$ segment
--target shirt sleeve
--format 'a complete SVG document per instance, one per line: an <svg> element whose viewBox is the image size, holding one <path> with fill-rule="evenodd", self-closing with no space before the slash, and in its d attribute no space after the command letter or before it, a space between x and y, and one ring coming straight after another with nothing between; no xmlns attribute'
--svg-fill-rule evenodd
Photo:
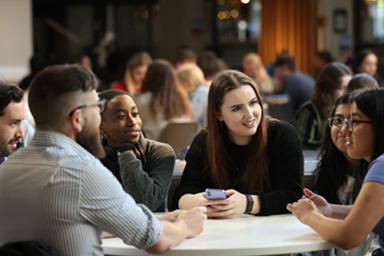
<svg viewBox="0 0 384 256"><path fill-rule="evenodd" d="M125 243L141 249L150 247L159 241L163 232L163 228L161 222L152 214L150 210L143 205L137 205L133 199L122 188L120 184L110 171L107 170L99 161L95 161L95 163L90 165L91 170L84 172L83 183L81 187L80 202L80 214L87 220L96 226L121 238Z"/></svg>
<svg viewBox="0 0 384 256"><path fill-rule="evenodd" d="M373 181L377 182L384 183L384 155L382 155L376 159L370 164L368 172L365 178L364 182Z"/></svg>
<svg viewBox="0 0 384 256"><path fill-rule="evenodd" d="M142 203L149 207L152 211L156 210L164 203L171 180L175 164L175 155L173 150L168 144L150 142L151 144L149 151L151 152L145 152L147 162L144 170L142 163L139 159L138 160L132 151L127 151L120 154L119 157L120 173L124 190L130 194L138 203Z"/></svg>
<svg viewBox="0 0 384 256"><path fill-rule="evenodd" d="M271 192L259 193L260 203L260 211L259 215L279 214L287 212L286 205L299 199L302 194L303 159L301 143L294 127L286 123L278 121L271 121L268 130L268 143L269 171L271 179L271 183L272 187L270 191Z"/></svg>

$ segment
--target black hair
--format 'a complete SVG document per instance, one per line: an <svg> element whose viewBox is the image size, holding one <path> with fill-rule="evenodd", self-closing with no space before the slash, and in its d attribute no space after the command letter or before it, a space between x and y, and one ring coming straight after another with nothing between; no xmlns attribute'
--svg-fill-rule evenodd
<svg viewBox="0 0 384 256"><path fill-rule="evenodd" d="M21 102L21 101L23 97L23 92L19 87L11 85L0 83L0 116L4 116L4 109L12 102Z"/></svg>
<svg viewBox="0 0 384 256"><path fill-rule="evenodd" d="M347 181L348 174L352 174L355 178L355 182L352 193L352 200L355 200L362 185L364 177L368 168L368 163L361 159L356 170L352 170L347 161L344 154L336 147L331 138L331 128L327 125L326 127L322 145L319 156L320 156L320 160L314 172L316 178L315 179L314 189L328 201L327 202L340 204L337 194L337 190ZM353 101L354 94L347 94L342 96L337 100L333 109L331 112L330 117L334 116L336 109L339 105L351 104Z"/></svg>
<svg viewBox="0 0 384 256"><path fill-rule="evenodd" d="M294 71L295 69L295 61L293 57L286 53L283 53L277 58L274 64L274 67L278 67L287 66L290 70Z"/></svg>
<svg viewBox="0 0 384 256"><path fill-rule="evenodd" d="M33 79L29 93L29 104L31 112L35 120L37 126L44 124L51 124L58 121L57 111L63 106L58 106L57 101L62 95L69 93L78 91L85 92L89 92L98 88L98 81L93 73L80 65L74 64L76 65L53 65L46 68L37 74L37 76Z"/></svg>
<svg viewBox="0 0 384 256"><path fill-rule="evenodd" d="M358 73L360 72L359 69L362 64L363 63L365 58L369 55L372 54L376 56L377 56L375 52L370 49L362 49L356 54L353 60L353 69L354 73Z"/></svg>
<svg viewBox="0 0 384 256"><path fill-rule="evenodd" d="M319 51L315 53L315 56L319 59L321 60L326 64L330 63L334 61L334 59L329 51L323 50L324 51Z"/></svg>
<svg viewBox="0 0 384 256"><path fill-rule="evenodd" d="M98 95L100 99L101 100L105 100L105 106L106 106L107 106L108 102L115 98L116 97L120 95L125 95L129 96L129 93L125 91L121 90L113 89L109 89L107 90L101 91ZM105 111L106 107L104 109Z"/></svg>
<svg viewBox="0 0 384 256"><path fill-rule="evenodd" d="M372 125L375 131L375 142L373 154L370 159L374 159L384 153L384 93L384 89L377 89L375 90L370 90L364 91L357 95L354 100L359 110L363 113L372 121Z"/></svg>
<svg viewBox="0 0 384 256"><path fill-rule="evenodd" d="M350 81L347 86L347 93L357 90L366 89L364 90L374 89L378 89L379 87L379 85L377 81L373 77L369 75L364 73L360 73L353 76L353 77Z"/></svg>

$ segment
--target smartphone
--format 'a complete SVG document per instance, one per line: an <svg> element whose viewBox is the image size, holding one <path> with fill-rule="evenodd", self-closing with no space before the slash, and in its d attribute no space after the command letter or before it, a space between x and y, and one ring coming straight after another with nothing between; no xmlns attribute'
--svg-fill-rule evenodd
<svg viewBox="0 0 384 256"><path fill-rule="evenodd" d="M227 197L224 190L223 189L219 189L207 188L205 192L208 200L222 200L227 198Z"/></svg>

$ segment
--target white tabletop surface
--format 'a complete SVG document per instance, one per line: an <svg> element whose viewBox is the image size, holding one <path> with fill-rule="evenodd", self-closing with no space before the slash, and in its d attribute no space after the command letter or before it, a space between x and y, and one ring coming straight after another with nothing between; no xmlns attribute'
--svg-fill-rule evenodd
<svg viewBox="0 0 384 256"><path fill-rule="evenodd" d="M187 256L192 255L196 256L213 255L223 256L230 255L236 256L245 255L271 255L310 251L326 250L334 247L332 244L322 239L311 229L307 226L301 223L292 215L288 214L284 215L277 215L265 217L258 217L246 215L232 219L220 220L207 220L202 234L195 238L187 240L163 255L171 256L180 255ZM110 255L151 255L146 252L124 244L121 239L116 238L103 239L103 245L104 253Z"/></svg>

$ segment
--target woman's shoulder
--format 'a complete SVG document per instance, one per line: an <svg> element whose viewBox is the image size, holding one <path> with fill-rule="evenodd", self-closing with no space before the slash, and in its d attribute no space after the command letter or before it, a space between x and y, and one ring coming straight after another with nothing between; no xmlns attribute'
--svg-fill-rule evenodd
<svg viewBox="0 0 384 256"><path fill-rule="evenodd" d="M272 118L269 118L268 121L268 133L271 133L285 131L294 131L295 133L295 129L293 125L287 122L280 120Z"/></svg>
<svg viewBox="0 0 384 256"><path fill-rule="evenodd" d="M152 97L152 94L149 92L144 92L146 93L142 93L134 95L133 98L136 104L146 104L150 102Z"/></svg>
<svg viewBox="0 0 384 256"><path fill-rule="evenodd" d="M297 133L295 127L291 124L281 120L273 119L272 118L268 120L268 141L276 141L277 139L277 142L281 140L284 141L296 141L300 143L300 140Z"/></svg>

